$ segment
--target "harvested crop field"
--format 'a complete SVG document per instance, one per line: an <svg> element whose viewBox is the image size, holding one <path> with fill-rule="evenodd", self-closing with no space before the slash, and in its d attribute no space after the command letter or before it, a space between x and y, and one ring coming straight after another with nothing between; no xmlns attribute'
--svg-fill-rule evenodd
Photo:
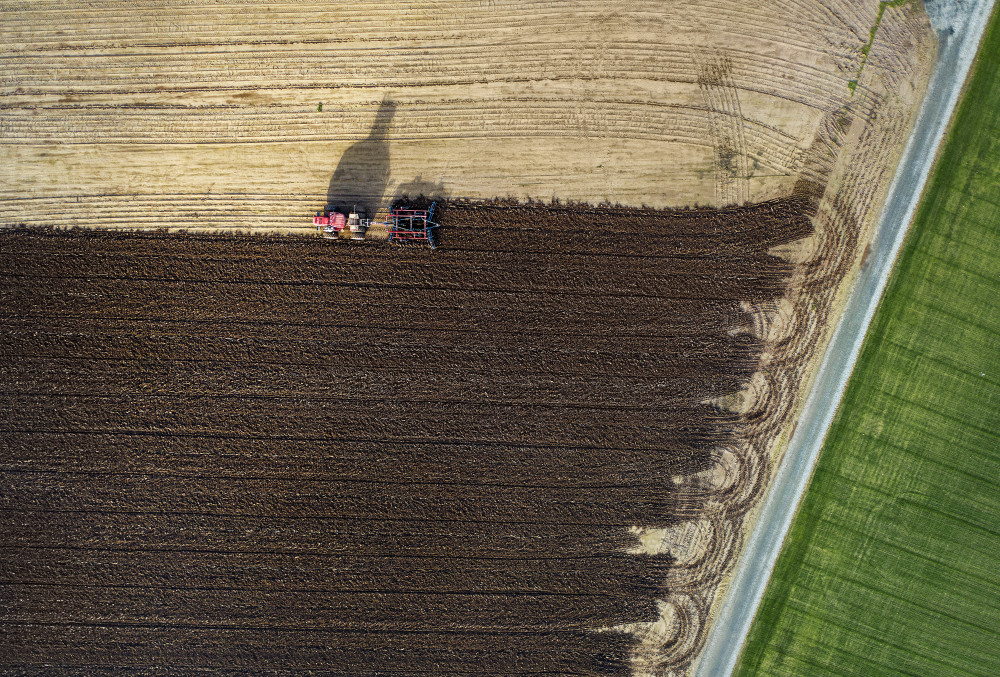
<svg viewBox="0 0 1000 677"><path fill-rule="evenodd" d="M634 524L665 528L703 512L707 497L753 494L766 477L743 473L717 485L691 481L720 463L719 452L754 434L753 420L705 402L740 390L757 367L762 347L746 305L782 296L793 267L766 251L809 234L815 193L743 209L668 212L511 204L452 204L443 209L440 250L295 238L16 230L0 235L3 455L0 525L4 669L152 667L301 671L330 669L353 674L412 672L627 674L637 637L611 627L657 621L668 589L688 586L691 570L666 553L642 553Z"/></svg>
<svg viewBox="0 0 1000 677"><path fill-rule="evenodd" d="M3 282L11 342L0 360L12 420L52 437L13 438L5 510L20 535L1 560L18 572L27 546L57 558L31 569L57 581L77 570L74 547L138 569L125 580L98 562L86 583L110 601L26 621L12 616L24 665L70 665L227 666L238 672L269 650L282 669L344 659L446 671L528 671L518 653L560 672L632 668L635 675L683 676L697 656L733 563L860 261L930 69L934 37L918 3L823 0L796 3L416 0L388 3L252 1L0 2L0 225L7 248ZM436 252L320 241L310 216L324 206L378 208L421 193L447 204ZM380 613L379 645L363 656L345 625L300 626L295 643L275 618L297 614L276 596L305 600L317 590L318 610L342 624ZM390 597L372 564L378 551L401 583L438 597ZM55 601L77 582L33 589L22 571L9 599ZM49 231L66 227L124 231L120 237ZM332 606L346 584L371 596ZM63 644L28 644L42 626ZM447 498L469 486L484 493L474 502ZM324 538L369 550L327 552ZM493 622L514 624L503 637L481 629ZM414 630L430 622L454 623L450 632ZM188 608L201 620L189 628L174 610ZM531 591L505 607L496 601L513 590ZM203 237L221 232L256 232L256 238ZM304 511L295 519L262 516L285 509ZM645 208L719 207L660 213ZM128 592L144 584L172 594ZM418 653L418 634L438 648ZM431 546L451 558L430 564Z"/></svg>
<svg viewBox="0 0 1000 677"><path fill-rule="evenodd" d="M873 44L865 48L880 12L874 0L779 3L574 0L331 2L160 0L95 4L78 0L0 2L0 223L47 226L136 227L309 231L302 217L322 207L327 196L371 204L421 192L457 198L559 199L663 207L740 204L787 197L803 175L815 180L816 155L827 153L832 123L848 105L851 115L890 131L919 97L918 59L926 46L926 24L912 7L886 11ZM395 104L381 140L368 140L380 104L387 100ZM878 153L858 160L877 174Z"/></svg>

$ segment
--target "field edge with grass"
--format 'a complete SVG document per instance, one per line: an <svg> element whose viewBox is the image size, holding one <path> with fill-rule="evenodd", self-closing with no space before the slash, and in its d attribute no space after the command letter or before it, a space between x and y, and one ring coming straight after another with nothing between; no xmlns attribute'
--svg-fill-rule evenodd
<svg viewBox="0 0 1000 677"><path fill-rule="evenodd" d="M869 332L810 485L797 514L747 640L736 675L870 674L1000 674L1000 640L991 628L1000 627L999 584L995 572L1000 566L1000 535L990 521L1000 508L1000 436L998 430L1000 356L992 346L1000 345L1000 315L994 307L1000 291L1000 165L1000 23L995 9L952 127Z"/></svg>

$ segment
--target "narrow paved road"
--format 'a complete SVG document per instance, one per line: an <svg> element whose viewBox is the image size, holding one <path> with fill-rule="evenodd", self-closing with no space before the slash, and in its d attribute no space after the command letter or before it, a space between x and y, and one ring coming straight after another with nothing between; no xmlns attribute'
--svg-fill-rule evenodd
<svg viewBox="0 0 1000 677"><path fill-rule="evenodd" d="M926 7L939 38L939 54L921 110L895 176L871 248L868 264L861 272L820 367L814 387L807 400L783 460L764 500L759 521L749 536L717 621L711 627L704 652L693 670L694 677L724 677L732 673L797 506L805 490L824 439L845 388L867 330L912 217L991 12L995 0L926 0Z"/></svg>

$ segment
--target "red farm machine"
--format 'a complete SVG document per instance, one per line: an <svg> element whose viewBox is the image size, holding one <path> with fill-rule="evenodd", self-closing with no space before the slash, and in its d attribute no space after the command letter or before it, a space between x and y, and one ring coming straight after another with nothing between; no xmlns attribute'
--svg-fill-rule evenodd
<svg viewBox="0 0 1000 677"><path fill-rule="evenodd" d="M337 238L349 236L353 240L376 239L385 239L390 242L408 243L410 242L425 243L433 250L437 245L433 230L439 226L433 220L436 202L426 209L415 209L393 208L387 211L382 211L373 219L367 219L356 209L346 215L335 210L329 210L317 214L313 220L315 226L323 231L326 238Z"/></svg>
<svg viewBox="0 0 1000 677"><path fill-rule="evenodd" d="M356 209L346 214L332 210L328 210L324 212L318 212L312 221L318 230L322 229L326 236L333 238L340 237L344 234L350 234L353 239L363 239L368 226L368 220L363 218L361 213Z"/></svg>

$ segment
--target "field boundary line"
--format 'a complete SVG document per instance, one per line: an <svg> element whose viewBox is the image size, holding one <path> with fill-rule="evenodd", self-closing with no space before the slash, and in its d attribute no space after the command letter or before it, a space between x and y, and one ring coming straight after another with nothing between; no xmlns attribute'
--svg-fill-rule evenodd
<svg viewBox="0 0 1000 677"><path fill-rule="evenodd" d="M732 675L784 541L810 479L824 441L896 259L978 51L995 0L971 0L967 3L930 0L925 5L939 42L937 60L916 121L895 174L872 243L868 266L862 268L829 344L793 434L772 483L763 500L760 516L754 530L749 534L719 615L708 634L704 650L691 673L694 677L720 677Z"/></svg>

